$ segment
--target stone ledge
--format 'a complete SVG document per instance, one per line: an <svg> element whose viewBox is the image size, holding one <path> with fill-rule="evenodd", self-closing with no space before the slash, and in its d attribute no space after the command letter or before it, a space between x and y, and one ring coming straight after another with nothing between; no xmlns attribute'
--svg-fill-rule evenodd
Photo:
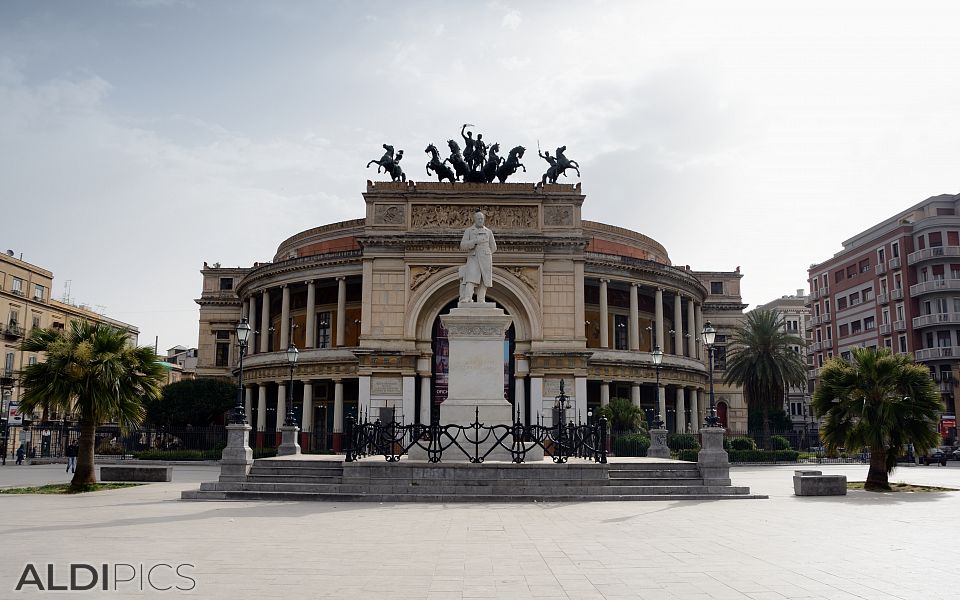
<svg viewBox="0 0 960 600"><path fill-rule="evenodd" d="M173 468L170 466L109 466L105 465L100 467L100 481L107 481L159 482L168 482L172 481L172 474Z"/></svg>
<svg viewBox="0 0 960 600"><path fill-rule="evenodd" d="M823 475L821 471L799 470L795 472L793 479L795 495L800 496L826 496L847 495L847 479L845 475Z"/></svg>

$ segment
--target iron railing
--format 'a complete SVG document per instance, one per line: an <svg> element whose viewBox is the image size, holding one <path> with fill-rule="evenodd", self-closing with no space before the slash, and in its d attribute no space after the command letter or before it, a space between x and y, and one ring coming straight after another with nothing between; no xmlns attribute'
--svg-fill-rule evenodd
<svg viewBox="0 0 960 600"><path fill-rule="evenodd" d="M487 425L480 422L477 409L474 422L468 425L448 424L405 424L397 422L384 423L380 421L356 423L352 417L347 417L344 435L345 461L351 462L365 456L382 455L389 462L398 462L403 455L414 449L424 452L430 463L440 463L445 456L449 460L466 460L472 463L482 463L494 454L508 453L513 463L523 463L531 452L539 454L538 448L555 463L566 463L569 457L589 459L599 463L607 463L607 421L603 417L593 424L571 423L549 426L538 424L526 425L522 423Z"/></svg>

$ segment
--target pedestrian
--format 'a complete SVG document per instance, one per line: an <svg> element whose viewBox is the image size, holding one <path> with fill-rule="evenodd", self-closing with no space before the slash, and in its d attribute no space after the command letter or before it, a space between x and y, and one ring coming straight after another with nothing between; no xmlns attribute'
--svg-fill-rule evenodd
<svg viewBox="0 0 960 600"><path fill-rule="evenodd" d="M66 450L67 466L66 471L75 473L76 462L78 454L78 447L75 442L68 445Z"/></svg>
<svg viewBox="0 0 960 600"><path fill-rule="evenodd" d="M22 465L25 455L25 450L23 445L18 447L16 454L16 465Z"/></svg>

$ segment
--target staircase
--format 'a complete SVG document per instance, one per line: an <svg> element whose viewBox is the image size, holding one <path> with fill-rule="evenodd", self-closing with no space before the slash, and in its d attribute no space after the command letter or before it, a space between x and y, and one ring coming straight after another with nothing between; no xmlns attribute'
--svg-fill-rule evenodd
<svg viewBox="0 0 960 600"><path fill-rule="evenodd" d="M751 494L748 487L705 485L696 463L673 461L630 462L602 464L583 461L557 465L549 462L520 464L502 463L469 464L457 463L432 464L420 462L387 463L381 458L348 463L299 456L256 460L246 480L202 483L200 489L183 491L182 500L244 500L410 502L539 502L742 499L767 497Z"/></svg>

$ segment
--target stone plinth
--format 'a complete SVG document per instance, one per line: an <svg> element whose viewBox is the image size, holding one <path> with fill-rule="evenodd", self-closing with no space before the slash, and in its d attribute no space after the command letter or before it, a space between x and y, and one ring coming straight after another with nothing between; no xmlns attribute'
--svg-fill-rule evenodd
<svg viewBox="0 0 960 600"><path fill-rule="evenodd" d="M440 407L440 423L445 424L469 425L477 419L485 425L510 424L514 421L513 407L504 397L504 344L505 334L513 319L493 303L462 302L441 319L447 331L449 346L448 397ZM498 449L489 456L487 460L510 460L509 452Z"/></svg>
<svg viewBox="0 0 960 600"><path fill-rule="evenodd" d="M843 475L823 475L821 471L798 470L794 472L793 482L796 496L822 496L847 495L847 478Z"/></svg>
<svg viewBox="0 0 960 600"><path fill-rule="evenodd" d="M220 482L235 481L242 481L247 477L253 463L253 453L248 443L249 432L253 429L247 424L232 424L226 426L227 432L227 444L223 451L220 463Z"/></svg>
<svg viewBox="0 0 960 600"><path fill-rule="evenodd" d="M698 455L698 465L704 485L727 486L731 485L729 474L729 461L727 452L723 448L725 429L718 427L705 427L700 429L702 448Z"/></svg>
<svg viewBox="0 0 960 600"><path fill-rule="evenodd" d="M172 481L172 473L173 467L169 466L149 466L145 465L129 466L112 466L104 465L100 467L100 481L107 481L138 482L168 482Z"/></svg>
<svg viewBox="0 0 960 600"><path fill-rule="evenodd" d="M653 429L649 431L650 434L651 444L646 455L651 458L664 458L669 459L671 456L667 441L668 430L664 429Z"/></svg>
<svg viewBox="0 0 960 600"><path fill-rule="evenodd" d="M301 448L298 442L299 427L295 425L291 426L281 426L281 443L277 450L277 456L297 455L301 454Z"/></svg>

